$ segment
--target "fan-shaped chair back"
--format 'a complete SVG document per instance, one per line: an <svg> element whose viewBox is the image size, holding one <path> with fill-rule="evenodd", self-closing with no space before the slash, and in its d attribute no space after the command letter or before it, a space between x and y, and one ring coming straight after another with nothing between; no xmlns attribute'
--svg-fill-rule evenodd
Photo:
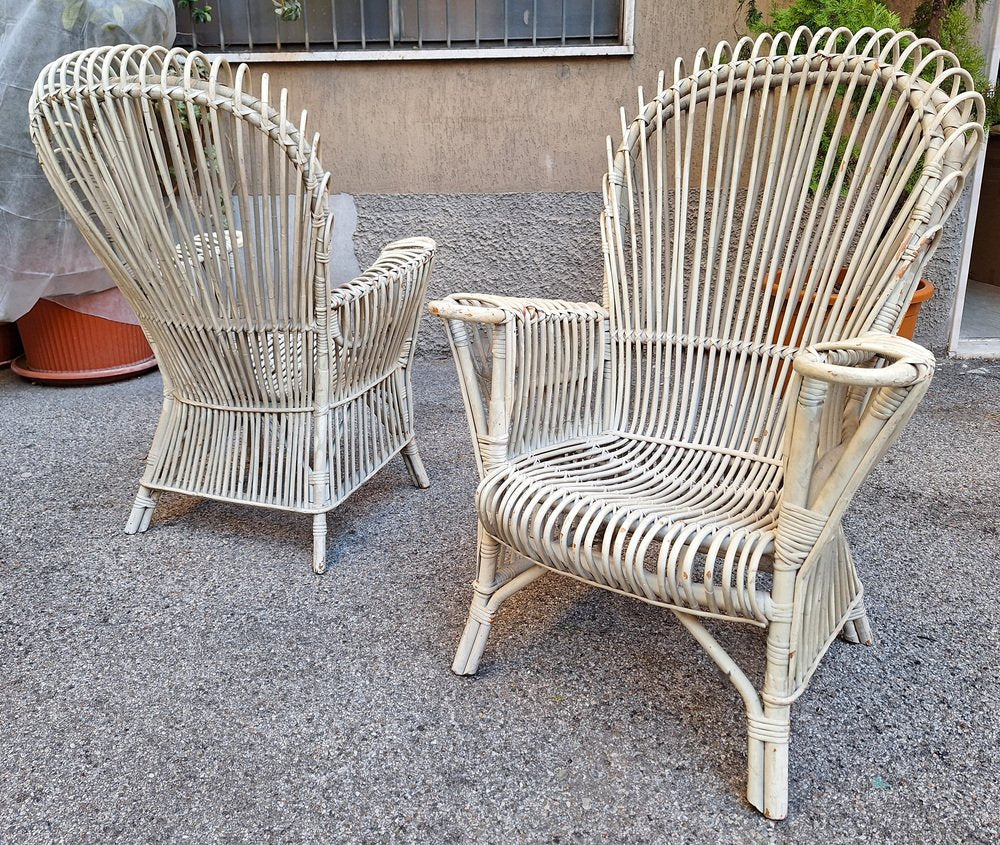
<svg viewBox="0 0 1000 845"><path fill-rule="evenodd" d="M674 82L645 103L640 90L640 115L627 127L622 117L623 143L614 155L609 144L604 216L606 302L611 324L612 423L617 427L678 441L708 444L771 458L780 456L792 359L797 349L812 343L896 329L975 158L968 153L982 138L982 114L968 74L934 43L909 34L802 30L794 35L769 36L699 52L691 72L678 60Z"/></svg>
<svg viewBox="0 0 1000 845"><path fill-rule="evenodd" d="M50 65L34 91L32 131L43 166L60 197L136 311L155 348L162 371L177 395L194 401L244 407L301 408L313 405L314 364L318 349L316 303L327 300L327 275L317 265L327 257L325 217L329 178L317 159L317 140L306 138L304 113L299 127L288 120L284 91L278 109L269 106L266 76L259 99L252 93L246 65L234 71L226 62L179 50L118 46L76 53Z"/></svg>

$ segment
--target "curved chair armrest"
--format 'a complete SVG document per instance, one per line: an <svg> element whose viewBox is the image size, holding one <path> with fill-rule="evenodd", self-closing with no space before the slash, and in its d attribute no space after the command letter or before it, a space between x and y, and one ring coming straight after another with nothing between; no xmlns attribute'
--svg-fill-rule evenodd
<svg viewBox="0 0 1000 845"><path fill-rule="evenodd" d="M863 480L900 434L928 387L935 368L934 355L916 343L894 335L870 334L855 339L819 344L802 350L795 358L794 369L798 375L796 400L789 410L793 416L789 426L790 443L786 452L783 503L807 509L828 518L839 518ZM821 417L833 385L846 385L856 407L844 409L841 441L822 454L817 454ZM886 365L879 367L870 366L881 362Z"/></svg>
<svg viewBox="0 0 1000 845"><path fill-rule="evenodd" d="M584 303L550 299L497 296L482 294L455 293L443 299L430 302L427 307L431 313L446 319L497 325L512 320L528 320L541 317L553 317L561 319L606 320L609 314L602 306L592 302Z"/></svg>
<svg viewBox="0 0 1000 845"><path fill-rule="evenodd" d="M430 276L436 245L430 238L411 238L390 243L382 251L375 263L356 278L330 291L327 333L332 363L331 375L335 395L350 394L379 380L395 369L408 366L414 353L420 314Z"/></svg>
<svg viewBox="0 0 1000 845"><path fill-rule="evenodd" d="M429 303L429 311L444 319L460 380L478 465L481 475L523 453L571 437L595 433L605 425L607 377L608 312L598 304L460 293Z"/></svg>
<svg viewBox="0 0 1000 845"><path fill-rule="evenodd" d="M415 237L407 239L395 241L385 246L374 263L357 277L332 289L330 293L331 307L335 309L355 302L362 297L381 287L390 286L399 282L401 275L418 272L431 263L436 251L436 244L432 239L425 237ZM407 288L404 292L409 293L411 289Z"/></svg>
<svg viewBox="0 0 1000 845"><path fill-rule="evenodd" d="M804 349L795 356L794 368L800 375L822 381L862 387L909 387L932 376L935 364L934 356L922 346L899 336L874 333L857 338L819 344ZM875 369L859 366L876 358L891 362L888 366Z"/></svg>
<svg viewBox="0 0 1000 845"><path fill-rule="evenodd" d="M896 439L929 385L934 369L934 357L919 345L895 336L872 334L849 340L819 344L802 350L795 358L794 402L790 404L784 479L775 535L774 579L771 594L772 625L789 625L790 661L773 669L784 692L769 701L777 706L791 703L802 691L824 652L860 599L861 589L852 560L839 532L841 517L867 475Z"/></svg>

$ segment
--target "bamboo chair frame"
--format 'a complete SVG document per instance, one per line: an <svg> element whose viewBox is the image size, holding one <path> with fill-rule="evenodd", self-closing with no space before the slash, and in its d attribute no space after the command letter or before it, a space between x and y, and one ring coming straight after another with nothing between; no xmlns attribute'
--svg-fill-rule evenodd
<svg viewBox="0 0 1000 845"><path fill-rule="evenodd" d="M930 383L935 361L926 349L893 335L963 187L983 138L983 102L953 55L910 33L799 30L699 51L690 71L679 59L669 86L662 75L652 100L639 91L639 116L629 124L621 111L622 142L615 150L609 137L602 226L605 271L603 304L458 293L429 306L445 323L455 358L481 481L477 492L478 568L469 615L452 670L475 674L496 612L505 599L550 571L666 608L681 622L733 683L745 704L748 729L748 801L771 819L787 815L790 711L838 633L851 642L872 642L861 585L840 520L856 489L896 438ZM760 691L704 625L708 618L766 629L766 667Z"/></svg>
<svg viewBox="0 0 1000 845"><path fill-rule="evenodd" d="M127 531L146 531L161 491L314 515L312 569L320 574L326 567L326 515L400 452L416 486L429 486L414 437L411 374L417 330L436 245L427 237L390 243L370 268L353 281L333 287L330 280L330 248L333 219L328 210L330 175L319 163L319 136L307 136L304 110L297 125L291 121L285 89L271 106L267 75L255 95L248 67L178 49L126 45L83 50L50 63L39 75L30 103L31 133L44 172L61 200L134 309L157 357L163 377L163 406Z"/></svg>

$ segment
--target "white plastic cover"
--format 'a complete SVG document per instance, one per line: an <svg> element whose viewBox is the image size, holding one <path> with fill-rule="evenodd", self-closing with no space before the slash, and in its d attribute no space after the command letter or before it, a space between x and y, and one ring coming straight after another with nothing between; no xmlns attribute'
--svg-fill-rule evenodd
<svg viewBox="0 0 1000 845"><path fill-rule="evenodd" d="M28 101L37 76L46 64L64 54L92 46L123 43L172 44L175 36L175 9L172 0L0 0L0 321L12 321L25 314L40 297L102 291L114 286L111 278L71 222L42 174L28 131ZM92 305L79 307L102 316L99 296Z"/></svg>

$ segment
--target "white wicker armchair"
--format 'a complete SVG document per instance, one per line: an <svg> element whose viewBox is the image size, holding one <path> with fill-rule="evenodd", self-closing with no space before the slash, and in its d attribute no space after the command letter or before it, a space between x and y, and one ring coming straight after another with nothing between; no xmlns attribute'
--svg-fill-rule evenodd
<svg viewBox="0 0 1000 845"><path fill-rule="evenodd" d="M604 305L457 293L430 306L447 323L480 469L478 567L470 613L452 670L475 674L495 613L504 600L549 570L671 610L735 685L746 707L748 723L748 801L771 818L786 816L789 712L838 632L851 641L871 642L861 587L840 520L861 481L897 436L930 382L935 359L921 347L893 335L960 192L982 139L982 100L953 56L910 34L802 30L699 52L690 72L678 61L673 82L647 101L639 91L639 117L622 128L624 140L615 153L609 138L602 224L605 272ZM766 628L766 667L760 692L704 626L706 618Z"/></svg>
<svg viewBox="0 0 1000 845"><path fill-rule="evenodd" d="M388 245L373 266L348 284L332 286L329 277L332 218L328 212L329 176L318 160L319 138L307 136L305 111L297 126L289 120L286 92L282 89L277 110L269 102L266 75L258 98L252 90L248 68L177 49L120 46L81 51L52 62L40 74L31 101L31 131L43 169L60 198L133 307L155 351L163 375L164 405L127 531L145 531L161 490L313 515L313 569L319 574L326 565L326 515L400 451L416 485L429 486L414 440L410 375L418 324L434 254L434 241L420 237Z"/></svg>

